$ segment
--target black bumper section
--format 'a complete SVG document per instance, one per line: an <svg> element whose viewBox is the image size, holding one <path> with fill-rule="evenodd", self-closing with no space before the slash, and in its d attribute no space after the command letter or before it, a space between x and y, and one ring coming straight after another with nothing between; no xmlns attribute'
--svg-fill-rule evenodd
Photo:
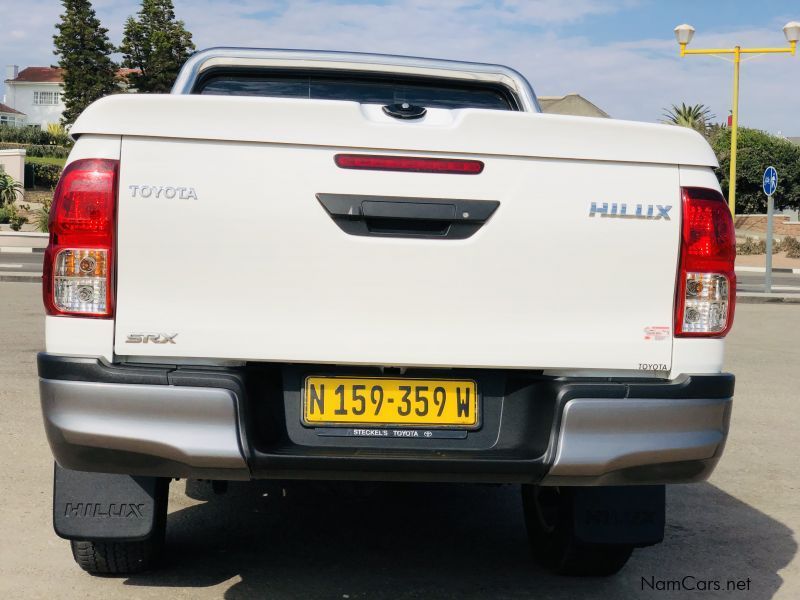
<svg viewBox="0 0 800 600"><path fill-rule="evenodd" d="M592 378L577 379L545 377L534 371L459 369L452 370L408 369L404 376L471 378L477 380L482 400L482 428L459 439L400 439L320 436L315 430L301 426L299 415L300 397L303 380L308 374L390 375L374 367L335 368L328 366L254 364L235 368L159 365L107 364L95 358L72 357L41 353L38 357L39 376L45 380L224 388L236 395L236 410L241 447L252 478L352 479L466 481L538 483L553 464L564 406L571 399L721 399L733 396L734 378L731 374L687 375L675 380ZM69 467L88 471L161 475L170 475L155 468L145 474L136 468L139 457L83 448L80 454L81 464L72 463ZM126 471L126 460L132 468Z"/></svg>

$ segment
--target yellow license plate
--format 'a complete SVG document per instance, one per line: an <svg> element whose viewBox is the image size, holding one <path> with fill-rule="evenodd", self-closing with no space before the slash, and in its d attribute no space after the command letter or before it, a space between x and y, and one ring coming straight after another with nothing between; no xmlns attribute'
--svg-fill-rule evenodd
<svg viewBox="0 0 800 600"><path fill-rule="evenodd" d="M469 380L403 379L381 378L354 378L313 376L306 378L303 399L303 424L314 426L339 425L359 425L413 427L448 427L464 429L475 429L479 427L479 402L476 382Z"/></svg>

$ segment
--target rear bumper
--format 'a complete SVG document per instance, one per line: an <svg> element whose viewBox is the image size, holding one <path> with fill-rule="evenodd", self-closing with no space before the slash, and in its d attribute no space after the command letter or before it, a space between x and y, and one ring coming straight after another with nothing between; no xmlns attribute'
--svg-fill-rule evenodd
<svg viewBox="0 0 800 600"><path fill-rule="evenodd" d="M724 448L732 403L732 398L709 399L705 398L627 398L621 399L577 398L567 402L563 412L554 461L543 481L544 485L615 485L639 481L650 483L687 482L705 478L711 473Z"/></svg>
<svg viewBox="0 0 800 600"><path fill-rule="evenodd" d="M123 471L129 474L142 474L229 479L244 479L249 477L237 430L236 399L230 390L196 387L179 387L163 385L118 384L40 379L40 393L47 436L56 459L62 466L76 470L90 470Z"/></svg>
<svg viewBox="0 0 800 600"><path fill-rule="evenodd" d="M225 479L273 478L418 480L540 483L546 485L614 485L672 483L702 480L711 473L723 450L729 423L734 383L732 374L686 376L673 381L547 378L535 373L488 371L450 372L450 376L471 376L479 382L484 410L482 430L458 439L388 439L329 437L299 424L300 383L307 372L331 370L327 367L258 366L235 369L163 366L108 365L94 358L67 357L42 353L39 357L40 389L45 428L55 458L62 467L78 470L137 475Z"/></svg>

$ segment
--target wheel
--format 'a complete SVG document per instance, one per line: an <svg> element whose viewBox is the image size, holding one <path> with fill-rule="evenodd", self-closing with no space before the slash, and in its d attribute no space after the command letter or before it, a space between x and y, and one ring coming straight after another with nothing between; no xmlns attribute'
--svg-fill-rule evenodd
<svg viewBox="0 0 800 600"><path fill-rule="evenodd" d="M92 574L123 575L137 573L151 568L158 561L164 541L160 543L153 539L136 542L111 542L71 541L72 554L77 564L85 571Z"/></svg>
<svg viewBox="0 0 800 600"><path fill-rule="evenodd" d="M148 538L140 541L102 541L71 540L72 555L75 561L84 571L94 575L125 575L137 573L147 570L157 565L163 552L165 537L169 479L159 482L155 499L155 522L153 532Z"/></svg>
<svg viewBox="0 0 800 600"><path fill-rule="evenodd" d="M608 576L617 573L626 563L632 554L633 546L626 544L588 544L576 539L573 526L573 495L570 488L546 487L522 485L524 516L531 550L537 561L550 570L561 575L582 576Z"/></svg>

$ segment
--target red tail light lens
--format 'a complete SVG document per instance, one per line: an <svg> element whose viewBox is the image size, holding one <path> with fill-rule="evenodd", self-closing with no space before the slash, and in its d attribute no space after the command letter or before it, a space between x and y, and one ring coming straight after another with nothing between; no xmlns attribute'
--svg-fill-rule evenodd
<svg viewBox="0 0 800 600"><path fill-rule="evenodd" d="M339 168L354 169L392 171L401 171L425 173L459 174L472 175L479 174L483 171L484 165L483 161L472 160L393 156L350 154L337 154L334 161Z"/></svg>
<svg viewBox="0 0 800 600"><path fill-rule="evenodd" d="M112 287L114 235L117 194L118 161L107 159L80 159L69 164L64 170L55 191L49 219L50 240L45 255L43 281L43 299L47 314L110 318L113 314L113 291Z"/></svg>
<svg viewBox="0 0 800 600"><path fill-rule="evenodd" d="M722 337L727 334L733 322L735 303L735 230L731 214L723 197L717 190L690 187L682 189L683 214L680 263L678 276L675 327L676 336L683 337L697 336Z"/></svg>

